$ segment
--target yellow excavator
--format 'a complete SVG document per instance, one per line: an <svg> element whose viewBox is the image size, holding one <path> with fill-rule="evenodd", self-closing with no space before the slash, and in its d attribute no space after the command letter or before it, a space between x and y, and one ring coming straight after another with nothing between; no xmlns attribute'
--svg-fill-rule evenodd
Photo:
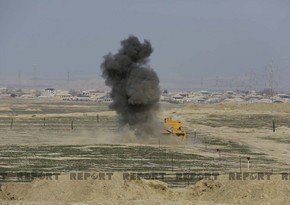
<svg viewBox="0 0 290 205"><path fill-rule="evenodd" d="M172 117L168 117L164 119L164 130L163 134L171 134L173 135L180 140L184 142L186 142L187 141L186 132L185 130L182 130L181 121L177 120L173 120Z"/></svg>

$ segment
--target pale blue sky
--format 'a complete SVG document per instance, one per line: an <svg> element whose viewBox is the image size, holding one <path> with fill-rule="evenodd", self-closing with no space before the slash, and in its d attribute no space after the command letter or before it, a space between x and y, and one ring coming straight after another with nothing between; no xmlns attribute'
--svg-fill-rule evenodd
<svg viewBox="0 0 290 205"><path fill-rule="evenodd" d="M131 34L136 35L140 40L149 39L154 49L150 63L160 77L161 85L174 85L181 87L193 87L201 84L201 81L219 81L230 78L245 78L251 74L255 75L259 84L263 84L266 66L271 62L278 67L279 87L290 87L290 1L286 0L239 0L178 0L174 1L166 0L94 0L0 0L0 80L17 79L20 70L22 79L31 79L33 75L33 66L37 67L37 77L43 79L53 79L66 80L67 72L70 72L71 78L89 79L95 77L101 78L99 66L102 61L102 57L109 52L115 53L119 49L121 40L126 38Z"/></svg>

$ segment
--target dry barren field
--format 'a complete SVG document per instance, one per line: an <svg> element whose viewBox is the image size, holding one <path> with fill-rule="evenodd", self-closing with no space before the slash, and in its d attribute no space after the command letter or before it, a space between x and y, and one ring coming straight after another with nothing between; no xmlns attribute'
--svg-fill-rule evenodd
<svg viewBox="0 0 290 205"><path fill-rule="evenodd" d="M170 136L151 137L139 140L129 128L119 128L116 114L108 109L108 104L100 104L84 102L65 102L16 99L0 99L0 139L1 143L0 156L0 204L286 204L289 200L290 181L285 180L289 169L290 143L290 104L267 104L259 103L243 104L192 105L162 104L158 116L161 124L164 118L169 116L182 121L183 127L188 133L187 143L183 143ZM48 174L43 178L30 175L42 172ZM241 172L242 179L230 177ZM19 178L20 173L30 177ZM275 132L273 132L273 119L275 123ZM139 174L140 179L134 174ZM248 177L242 173L248 173Z"/></svg>

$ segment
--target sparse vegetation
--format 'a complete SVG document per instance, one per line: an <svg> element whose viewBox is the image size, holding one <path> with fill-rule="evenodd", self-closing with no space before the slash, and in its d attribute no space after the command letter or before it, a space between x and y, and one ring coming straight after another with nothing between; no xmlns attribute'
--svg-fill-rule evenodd
<svg viewBox="0 0 290 205"><path fill-rule="evenodd" d="M189 134L188 141L194 140L193 144L178 146L148 146L129 144L97 144L97 139L103 135L99 130L107 130L111 133L117 133L118 128L117 117L114 112L110 112L106 104L99 104L87 102L74 103L70 102L50 102L23 100L18 99L6 109L0 109L0 130L6 134L2 136L3 145L0 152L1 164L1 171L13 172L18 171L48 171L59 172L82 171L120 171L157 172L185 172L189 169L193 172L213 171L223 173L233 170L239 170L240 158L244 170L247 162L246 157L251 156L251 170L256 171L272 170L279 171L284 169L287 165L264 152L255 150L247 144L233 139L229 140L205 130L202 132L198 131L197 136L193 139L193 135ZM269 120L275 117L278 125L288 127L287 121L288 115L253 114L203 113L202 112L194 114L194 110L201 111L197 108L185 113L171 112L170 109L182 109L181 105L166 105L169 113L173 113L182 119L186 116L187 130L191 130L196 126L200 125L214 128L227 127L226 129L237 128L236 133L245 134L244 128L265 129L271 126ZM260 139L272 140L278 143L289 143L288 138L270 138L265 137ZM70 144L70 142L77 139L81 140L84 133L88 141L80 144ZM174 185L177 182L171 179L165 179ZM222 158L218 157L216 149L218 147ZM72 120L75 128L71 129ZM13 118L13 128L10 122ZM100 118L98 122L97 114Z"/></svg>

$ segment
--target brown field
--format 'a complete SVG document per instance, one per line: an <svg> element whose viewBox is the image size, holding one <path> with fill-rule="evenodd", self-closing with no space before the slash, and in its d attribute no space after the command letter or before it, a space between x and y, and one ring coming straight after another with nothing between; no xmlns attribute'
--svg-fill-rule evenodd
<svg viewBox="0 0 290 205"><path fill-rule="evenodd" d="M20 182L12 177L1 181L0 204L287 204L289 198L290 182L282 180L281 173L289 171L290 137L290 104L270 104L258 103L244 104L188 105L161 104L161 109L159 115L160 123L167 115L182 121L184 128L188 133L188 139L185 145L171 136L163 136L139 140L130 129L119 129L116 114L108 109L107 104L100 104L84 102L70 102L27 100L16 99L0 99L0 138L1 142L0 159L0 171L11 175L23 172L36 172L61 173L58 180L37 179ZM85 173L113 172L112 180L70 180L71 173ZM258 173L272 173L270 180L265 179L245 180L229 180L229 172ZM166 178L159 180L123 180L124 173L165 173ZM176 179L176 173L183 173L185 177L191 174L214 173L220 173L216 180L198 180L190 178ZM275 132L273 132L273 119L275 123ZM250 157L249 168L247 157Z"/></svg>

